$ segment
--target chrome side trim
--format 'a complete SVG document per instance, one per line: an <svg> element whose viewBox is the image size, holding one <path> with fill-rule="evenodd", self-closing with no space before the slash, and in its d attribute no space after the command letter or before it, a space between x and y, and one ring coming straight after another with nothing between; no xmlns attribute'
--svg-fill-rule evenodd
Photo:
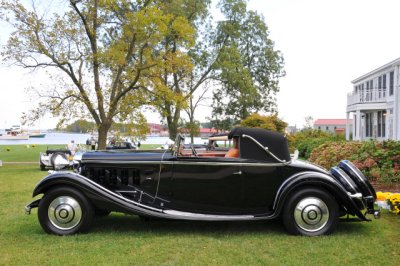
<svg viewBox="0 0 400 266"><path fill-rule="evenodd" d="M239 220L243 219L244 220L252 219L255 217L251 215L212 215L208 214L194 213L184 212L172 210L165 210L164 213L175 216L186 217L194 218L199 219L203 219L222 220Z"/></svg>
<svg viewBox="0 0 400 266"><path fill-rule="evenodd" d="M172 165L195 165L218 166L248 166L252 167L269 166L269 167L286 165L291 163L291 161L284 163L285 164L279 163L250 163L238 162L234 161L226 162L195 161L196 160L190 161L135 161L118 161L98 160L87 160L82 163L92 163L111 164L115 165L116 164L137 165L156 164L161 163L159 164Z"/></svg>
<svg viewBox="0 0 400 266"><path fill-rule="evenodd" d="M261 148L276 160L281 163L283 164L287 164L289 163L285 160L282 160L280 159L276 156L270 151L269 151L268 147L264 147L262 144L252 137L248 135L244 134L241 136L244 138L248 138L252 140L254 142Z"/></svg>

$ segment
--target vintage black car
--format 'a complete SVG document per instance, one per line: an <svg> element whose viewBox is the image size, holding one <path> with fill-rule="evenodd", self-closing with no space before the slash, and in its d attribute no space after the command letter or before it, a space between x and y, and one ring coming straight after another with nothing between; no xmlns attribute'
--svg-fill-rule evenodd
<svg viewBox="0 0 400 266"><path fill-rule="evenodd" d="M40 224L47 233L66 235L88 231L95 214L106 214L112 211L138 215L142 217L153 217L171 219L213 221L236 221L267 220L281 217L284 225L290 233L311 236L329 234L335 229L340 217L351 215L360 221L369 221L366 214L373 214L378 217L379 211L374 211L375 191L362 173L350 162L345 160L329 171L309 163L291 158L289 152L286 138L281 134L260 129L234 128L227 137L238 144L239 158L226 157L227 151L183 149L184 138L179 134L172 150L141 151L137 150L123 151L96 151L83 153L77 172L56 172L49 175L39 182L33 192L33 197L43 193L43 198L34 201L25 207L28 214L33 207L38 207L38 216Z"/></svg>

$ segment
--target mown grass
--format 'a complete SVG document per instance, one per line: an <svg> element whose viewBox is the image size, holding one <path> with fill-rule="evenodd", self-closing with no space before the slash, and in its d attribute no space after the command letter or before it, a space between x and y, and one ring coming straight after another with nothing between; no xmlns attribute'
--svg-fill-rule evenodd
<svg viewBox="0 0 400 266"><path fill-rule="evenodd" d="M73 264L102 265L188 265L319 265L397 265L400 260L400 229L400 217L384 211L381 219L366 223L340 223L334 234L330 236L309 238L288 235L279 221L241 222L224 222L214 223L208 222L158 221L142 222L138 217L114 213L104 218L97 218L88 234L63 237L49 235L43 232L37 220L37 209L33 210L31 215L24 215L23 206L32 200L31 195L33 187L44 175L35 164L30 165L3 165L0 169L0 265L16 264L33 265L69 265Z"/></svg>
<svg viewBox="0 0 400 266"><path fill-rule="evenodd" d="M52 149L65 149L65 145L58 145L0 145L0 159L4 162L39 162L39 152L45 152L48 147Z"/></svg>
<svg viewBox="0 0 400 266"><path fill-rule="evenodd" d="M39 152L45 152L47 148L52 149L65 149L65 144L57 144L55 145L0 145L0 160L4 162L39 162ZM158 148L162 145L154 144L142 144L140 149L153 149Z"/></svg>

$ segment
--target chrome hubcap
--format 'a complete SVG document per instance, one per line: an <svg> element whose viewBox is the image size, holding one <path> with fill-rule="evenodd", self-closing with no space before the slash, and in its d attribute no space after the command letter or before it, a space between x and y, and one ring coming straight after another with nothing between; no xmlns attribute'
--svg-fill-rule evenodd
<svg viewBox="0 0 400 266"><path fill-rule="evenodd" d="M320 230L327 224L329 217L329 210L326 204L321 200L317 198L313 197L307 197L298 202L294 211L294 218L297 225L302 229L308 232L315 232Z"/></svg>
<svg viewBox="0 0 400 266"><path fill-rule="evenodd" d="M49 219L53 226L59 229L64 230L68 230L73 228L78 225L81 220L82 216L82 212L81 207L77 201L73 198L68 196L62 196L53 200L50 204L48 210L48 215Z"/></svg>

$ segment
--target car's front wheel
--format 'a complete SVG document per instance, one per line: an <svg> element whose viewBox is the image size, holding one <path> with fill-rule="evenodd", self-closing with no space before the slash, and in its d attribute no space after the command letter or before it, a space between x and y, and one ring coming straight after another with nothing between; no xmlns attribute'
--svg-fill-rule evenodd
<svg viewBox="0 0 400 266"><path fill-rule="evenodd" d="M329 234L336 228L338 221L338 204L331 194L325 190L313 188L305 188L294 193L289 197L284 210L283 211L283 222L287 230L291 233L296 235L315 236Z"/></svg>
<svg viewBox="0 0 400 266"><path fill-rule="evenodd" d="M94 214L94 210L91 204L82 193L75 189L70 187L58 187L47 191L40 201L38 208L38 215L39 221L43 229L49 234L64 235L69 235L88 231L92 222Z"/></svg>

